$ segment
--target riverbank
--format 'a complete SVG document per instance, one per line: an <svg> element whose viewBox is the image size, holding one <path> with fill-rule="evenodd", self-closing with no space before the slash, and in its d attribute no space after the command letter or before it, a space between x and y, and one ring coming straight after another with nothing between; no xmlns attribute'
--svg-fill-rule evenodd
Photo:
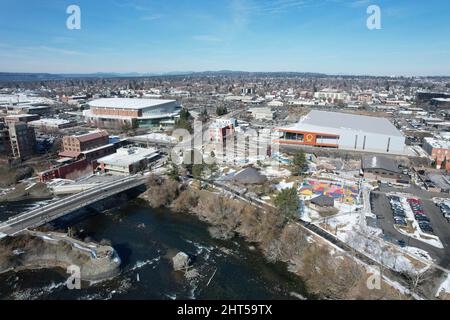
<svg viewBox="0 0 450 320"><path fill-rule="evenodd" d="M52 192L47 188L46 184L38 182L36 183L23 183L17 184L14 188L8 189L3 189L0 193L0 203L5 202L15 202L31 200L43 200L52 199L54 196Z"/></svg>
<svg viewBox="0 0 450 320"><path fill-rule="evenodd" d="M289 270L305 281L308 292L324 299L407 299L408 297L385 282L381 280L381 288L377 290L368 290L367 281L371 274L367 272L366 267L336 248L331 247L320 238L308 233L296 223L287 219L275 210L263 210L240 200L230 198L213 189L203 190L198 189L191 185L184 185L170 179L164 179L150 176L148 184L149 189L140 197L155 207L168 207L175 212L190 212L209 224L208 230L211 236L218 239L228 240L239 235L252 245L259 248L262 253L269 262L276 262L281 261L287 263Z"/></svg>
<svg viewBox="0 0 450 320"><path fill-rule="evenodd" d="M57 268L66 271L68 267L74 265L80 267L81 281L96 282L101 281L115 277L120 273L120 260L115 251L111 246L97 244L92 242L86 243L70 237L63 233L30 231L26 234L19 235L12 237L5 237L0 240L0 274L10 271L16 271L40 269L50 269Z"/></svg>

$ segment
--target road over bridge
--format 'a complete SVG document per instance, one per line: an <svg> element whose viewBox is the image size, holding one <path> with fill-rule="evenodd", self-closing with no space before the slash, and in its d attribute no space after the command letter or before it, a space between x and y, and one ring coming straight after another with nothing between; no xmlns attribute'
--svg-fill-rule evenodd
<svg viewBox="0 0 450 320"><path fill-rule="evenodd" d="M122 192L126 191L144 184L147 178L142 175L128 176L122 179L99 185L95 188L86 190L51 203L33 210L28 211L10 218L6 221L0 224L0 234L12 235L20 233L26 229L38 227L63 216L76 210L84 207Z"/></svg>

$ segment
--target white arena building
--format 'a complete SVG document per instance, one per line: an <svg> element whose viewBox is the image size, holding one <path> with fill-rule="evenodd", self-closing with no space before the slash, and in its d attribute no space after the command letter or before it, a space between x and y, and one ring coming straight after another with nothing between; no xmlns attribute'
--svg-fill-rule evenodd
<svg viewBox="0 0 450 320"><path fill-rule="evenodd" d="M102 128L120 128L127 124L132 127L153 127L160 126L165 122L172 120L178 115L181 108L180 104L175 100L152 99L130 98L104 98L94 100L88 103L91 109L82 112L87 123Z"/></svg>
<svg viewBox="0 0 450 320"><path fill-rule="evenodd" d="M281 134L278 140L280 144L302 145L309 146L329 148L335 148L353 151L358 151L401 155L405 154L405 138L401 132L386 118L375 117L344 113L313 110L296 124L287 127L275 128Z"/></svg>

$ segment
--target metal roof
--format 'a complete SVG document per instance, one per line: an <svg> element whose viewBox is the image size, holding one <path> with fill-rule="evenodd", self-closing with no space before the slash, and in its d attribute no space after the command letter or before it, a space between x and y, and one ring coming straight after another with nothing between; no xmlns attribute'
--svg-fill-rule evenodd
<svg viewBox="0 0 450 320"><path fill-rule="evenodd" d="M75 136L74 137L78 139L81 142L87 142L93 140L100 139L98 138L108 137L108 133L105 131L101 130L99 131L91 132L86 134Z"/></svg>
<svg viewBox="0 0 450 320"><path fill-rule="evenodd" d="M397 173L400 173L398 166L396 161L392 159L380 156L366 156L362 158L362 168L363 170L368 169L381 169Z"/></svg>
<svg viewBox="0 0 450 320"><path fill-rule="evenodd" d="M334 206L334 198L326 195L320 195L310 200L311 203L321 206L325 206L332 207Z"/></svg>
<svg viewBox="0 0 450 320"><path fill-rule="evenodd" d="M97 99L92 101L88 103L91 107L106 108L129 109L142 109L176 102L176 100L152 99L130 98L103 98Z"/></svg>
<svg viewBox="0 0 450 320"><path fill-rule="evenodd" d="M401 132L386 118L375 117L352 114L314 110L312 110L309 114L304 117L297 123L289 127L279 128L283 129L311 131L326 133L339 134L340 130L347 129L358 131L374 133L395 136L402 136Z"/></svg>
<svg viewBox="0 0 450 320"><path fill-rule="evenodd" d="M259 184L264 183L267 179L267 177L261 174L257 169L252 167L247 168L240 171L234 175L233 180L239 183L246 184Z"/></svg>

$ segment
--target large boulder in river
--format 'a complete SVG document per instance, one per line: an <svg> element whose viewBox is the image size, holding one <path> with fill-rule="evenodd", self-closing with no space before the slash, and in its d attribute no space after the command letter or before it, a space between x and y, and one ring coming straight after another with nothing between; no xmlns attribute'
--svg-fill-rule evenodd
<svg viewBox="0 0 450 320"><path fill-rule="evenodd" d="M177 271L181 270L185 270L189 267L190 261L190 257L185 253L180 251L172 258L173 266L174 270Z"/></svg>

